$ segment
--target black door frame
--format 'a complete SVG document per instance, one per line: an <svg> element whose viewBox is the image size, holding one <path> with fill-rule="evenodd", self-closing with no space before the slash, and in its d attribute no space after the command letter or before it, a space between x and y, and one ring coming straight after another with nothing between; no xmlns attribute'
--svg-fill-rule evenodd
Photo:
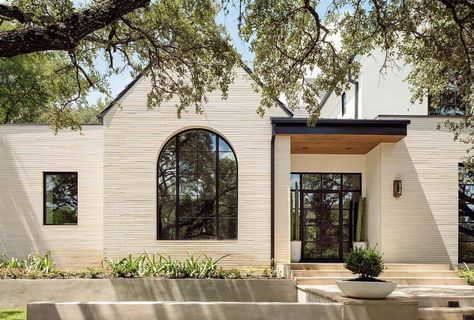
<svg viewBox="0 0 474 320"><path fill-rule="evenodd" d="M343 201L342 197L344 192L359 192L362 197L362 174L355 172L291 172L291 175L298 174L300 183L299 190L300 195L299 196L300 206L299 210L300 224L300 238L302 243L301 248L301 262L325 262L329 263L334 262L343 262L344 245L343 234L344 230L343 215ZM339 259L324 259L304 258L304 251L305 236L304 228L305 224L304 213L304 205L303 201L305 193L316 193L321 195L327 193L337 193L339 198L339 228L338 232L339 252ZM326 174L334 174L341 175L341 180L340 182L341 188L337 190L317 189L303 189L302 175L315 174L319 175ZM342 184L343 175L358 175L360 180L360 190L343 190ZM349 238L352 246L353 236L352 232L353 226L353 221L352 217L354 210L352 200L350 205L349 226Z"/></svg>

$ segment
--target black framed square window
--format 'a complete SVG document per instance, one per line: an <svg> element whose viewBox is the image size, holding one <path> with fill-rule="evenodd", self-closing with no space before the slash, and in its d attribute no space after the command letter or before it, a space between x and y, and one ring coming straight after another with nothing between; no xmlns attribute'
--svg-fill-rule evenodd
<svg viewBox="0 0 474 320"><path fill-rule="evenodd" d="M466 115L466 104L463 102L462 97L458 91L454 83L449 83L447 89L438 96L428 95L428 115L449 116L462 116Z"/></svg>
<svg viewBox="0 0 474 320"><path fill-rule="evenodd" d="M78 172L43 172L43 225L77 225L78 221Z"/></svg>
<svg viewBox="0 0 474 320"><path fill-rule="evenodd" d="M342 115L343 117L346 113L347 109L347 102L346 93L344 92L341 97L341 106L342 108L341 113L342 111Z"/></svg>

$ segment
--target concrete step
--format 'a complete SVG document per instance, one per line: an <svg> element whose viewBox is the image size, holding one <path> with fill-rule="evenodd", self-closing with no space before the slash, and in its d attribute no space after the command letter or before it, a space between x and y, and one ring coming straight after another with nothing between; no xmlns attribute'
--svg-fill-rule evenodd
<svg viewBox="0 0 474 320"><path fill-rule="evenodd" d="M407 270L439 270L437 271L443 270L447 271L451 269L449 264L421 264L399 263L385 263L386 270L396 271Z"/></svg>
<svg viewBox="0 0 474 320"><path fill-rule="evenodd" d="M466 281L458 277L381 277L381 279L390 281L394 281L401 285L466 285ZM336 284L336 280L349 279L354 277L296 277L294 279L298 285L332 285Z"/></svg>
<svg viewBox="0 0 474 320"><path fill-rule="evenodd" d="M450 271L450 264L421 264L399 263L385 263L386 270L395 271L402 271L406 270L411 271L421 270L444 271ZM346 270L343 263L293 263L286 265L291 270Z"/></svg>
<svg viewBox="0 0 474 320"><path fill-rule="evenodd" d="M346 270L343 264L341 263L292 263L290 264L289 265L289 269L292 270Z"/></svg>
<svg viewBox="0 0 474 320"><path fill-rule="evenodd" d="M457 272L450 270L387 270L381 275L388 277L440 277L457 277ZM352 277L352 273L347 270L293 270L291 272L292 278L299 277Z"/></svg>
<svg viewBox="0 0 474 320"><path fill-rule="evenodd" d="M469 307L453 308L443 307L441 308L437 307L432 308L419 308L418 312L418 316L419 320L457 320L470 319L474 319L474 307ZM464 317L468 315L470 317Z"/></svg>

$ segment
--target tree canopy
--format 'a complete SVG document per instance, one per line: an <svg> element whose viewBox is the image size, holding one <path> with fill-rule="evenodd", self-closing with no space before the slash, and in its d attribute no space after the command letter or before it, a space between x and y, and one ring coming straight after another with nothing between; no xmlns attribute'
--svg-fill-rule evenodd
<svg viewBox="0 0 474 320"><path fill-rule="evenodd" d="M319 116L320 94L334 90L338 95L349 87L349 75L355 79L361 70L355 56L368 54L377 48L385 53L385 61L382 72L402 61L412 66L407 81L413 91L413 101L439 96L453 84L468 108L466 117L461 122L447 122L448 127L456 133L455 138L472 144L474 135L471 112L474 99L474 0L464 0L266 0L173 0L159 1L105 0L88 1L82 7L69 0L14 0L0 6L0 68L7 70L12 63L22 64L23 59L43 59L51 61L53 71L67 77L69 83L76 84L59 95L52 95L58 115L67 114L67 106L84 96L89 88L107 93L107 79L112 74L122 72L125 68L135 75L146 70L152 79L152 87L147 104L151 108L172 97L178 97L177 112L191 108L200 113L208 91L220 88L225 98L228 86L233 80L232 70L239 63L239 58L224 27L215 22L218 12L232 7L240 13L236 22L242 38L249 44L254 57L252 67L254 74L264 84L259 113L274 105L274 98L284 94L290 109L304 106L315 120ZM98 70L94 59L101 55L108 63L107 71ZM70 126L73 121L61 121L59 115L55 121L58 127ZM33 75L25 74L23 86L28 87ZM38 94L28 105L32 108L34 100L42 100ZM54 80L51 91L55 91ZM310 72L312 80L307 81Z"/></svg>
<svg viewBox="0 0 474 320"><path fill-rule="evenodd" d="M219 89L226 95L227 89L233 78L233 70L238 61L238 57L223 26L214 22L220 6L209 0L174 0L158 1L104 0L88 1L83 7L70 0L13 0L6 4L0 4L0 69L11 71L0 74L6 83L17 76L12 64L37 64L31 59L51 59L47 66L42 66L22 76L22 86L31 88L33 76L48 79L63 78L68 82L45 81L33 100L22 106L22 112L27 112L42 99L45 92L56 98L48 116L54 128L79 127L78 119L71 116L74 112L73 107L84 102L84 97L91 89L109 94L108 77L129 70L133 77L146 70L152 81L151 91L148 96L148 106L152 108L173 97L178 97L177 114L190 107L199 113L206 99L206 92ZM98 55L107 61L107 70L101 70L97 64ZM67 90L60 90L61 95L55 95L56 85L67 85ZM6 108L17 108L20 104Z"/></svg>

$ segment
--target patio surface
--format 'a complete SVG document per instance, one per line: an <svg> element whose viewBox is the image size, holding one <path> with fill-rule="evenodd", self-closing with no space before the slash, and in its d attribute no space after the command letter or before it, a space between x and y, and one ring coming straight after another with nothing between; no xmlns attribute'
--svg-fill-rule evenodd
<svg viewBox="0 0 474 320"><path fill-rule="evenodd" d="M419 307L448 307L448 301L458 301L461 308L462 307L474 307L474 286L463 285L451 286L430 286L426 285L414 286L408 286L400 285L386 300L416 301L419 303ZM344 296L337 286L333 285L301 285L297 287L303 291L314 294L326 299L338 302L356 302L361 300L351 298ZM381 300L373 300L374 302Z"/></svg>

